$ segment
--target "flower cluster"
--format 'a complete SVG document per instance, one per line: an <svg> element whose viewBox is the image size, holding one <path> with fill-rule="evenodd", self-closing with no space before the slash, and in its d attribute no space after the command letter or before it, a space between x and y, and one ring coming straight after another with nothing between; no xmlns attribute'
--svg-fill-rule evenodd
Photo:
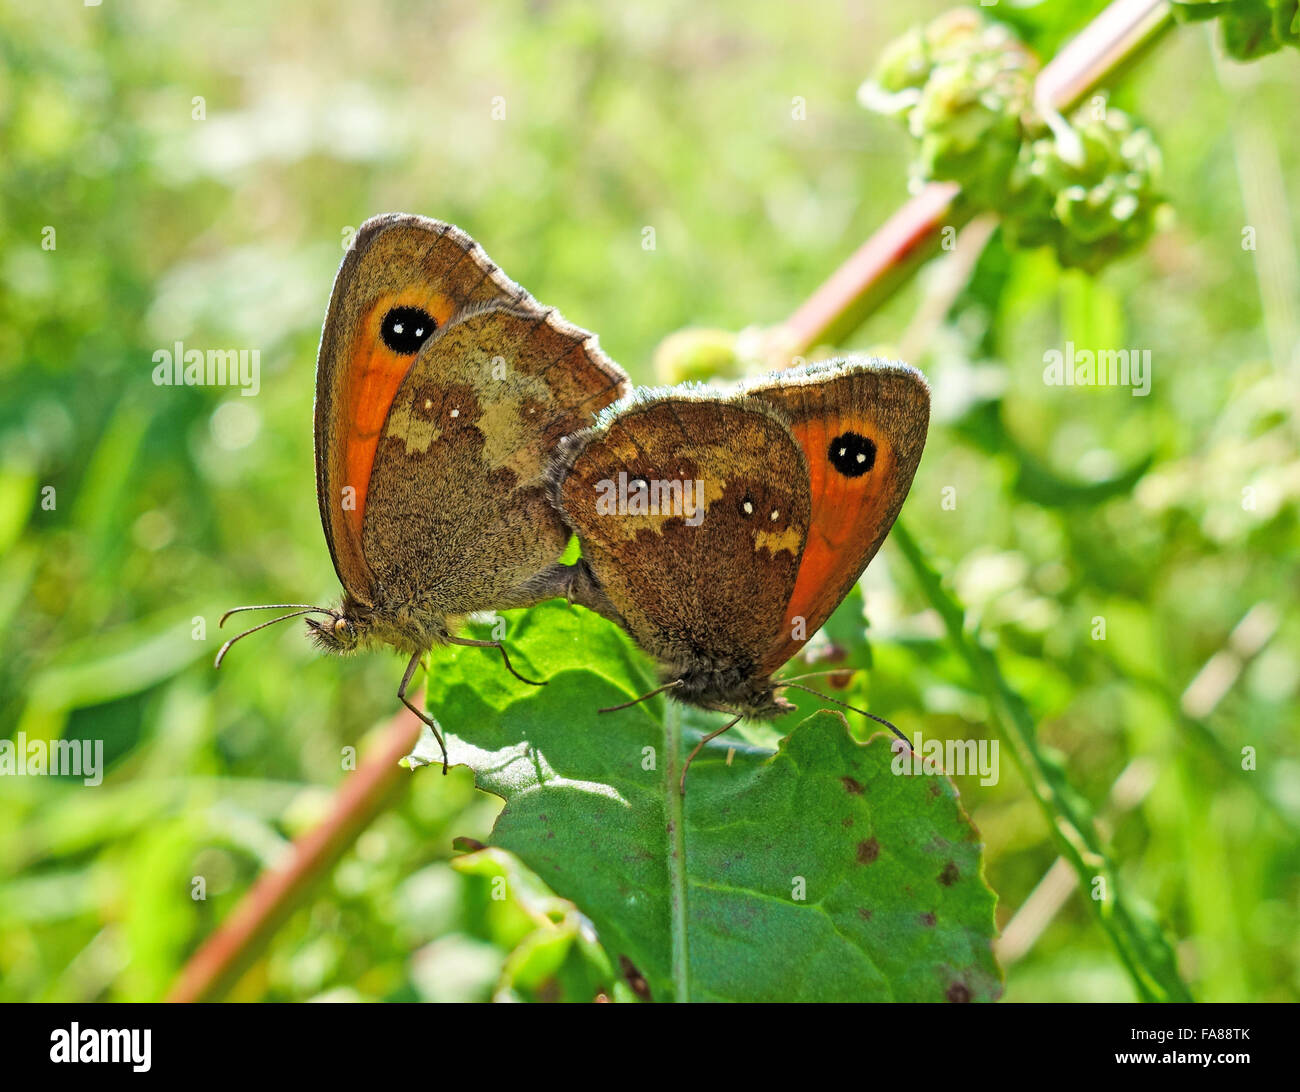
<svg viewBox="0 0 1300 1092"><path fill-rule="evenodd" d="M1071 120L1068 134L1053 132L1021 144L1012 177L1004 225L1010 244L1021 247L1052 246L1062 265L1095 271L1120 254L1142 245L1152 235L1163 200L1158 191L1161 157L1149 130L1138 126L1122 111L1104 106L1094 114L1092 106L1080 110Z"/></svg>
<svg viewBox="0 0 1300 1092"><path fill-rule="evenodd" d="M970 9L957 9L905 34L886 49L873 76L860 90L859 99L869 108L904 121L920 149L913 165L913 176L924 181L939 179L960 181L971 202L996 208L1015 164L1025 116L1030 107L1038 62L1009 29Z"/></svg>
<svg viewBox="0 0 1300 1092"><path fill-rule="evenodd" d="M918 181L955 181L961 185L966 202L1001 213L1008 239L1020 247L1051 246L1062 264L1095 270L1118 255L1144 243L1153 232L1162 200L1158 190L1160 155L1150 133L1121 112L1098 101L1067 119L1033 102L1038 62L1009 29L970 9L958 9L908 33L888 47L871 79L864 84L858 97L869 108L903 120L919 145L912 171Z"/></svg>

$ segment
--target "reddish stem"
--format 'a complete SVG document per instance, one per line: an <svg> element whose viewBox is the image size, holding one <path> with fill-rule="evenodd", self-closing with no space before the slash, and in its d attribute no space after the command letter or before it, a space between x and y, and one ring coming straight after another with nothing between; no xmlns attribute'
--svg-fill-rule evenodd
<svg viewBox="0 0 1300 1092"><path fill-rule="evenodd" d="M233 986L318 878L332 867L371 821L389 807L393 797L407 786L411 773L397 763L413 750L422 722L405 709L386 726L381 744L346 778L334 796L327 819L295 841L284 864L265 871L227 919L193 955L182 970L166 999L175 1003L214 1000Z"/></svg>

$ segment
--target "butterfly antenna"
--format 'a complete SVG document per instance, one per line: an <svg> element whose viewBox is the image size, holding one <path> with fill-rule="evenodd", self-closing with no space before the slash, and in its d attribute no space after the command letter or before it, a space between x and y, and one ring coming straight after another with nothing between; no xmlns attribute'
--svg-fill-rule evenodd
<svg viewBox="0 0 1300 1092"><path fill-rule="evenodd" d="M305 611L313 610L328 614L335 613L327 608L317 607L307 604L267 604L265 605L249 605L232 608L223 614L218 624L219 629L229 617L237 613L255 610L275 610L298 609Z"/></svg>
<svg viewBox="0 0 1300 1092"><path fill-rule="evenodd" d="M893 724L884 718L829 696L812 688L788 681L781 681L777 689L789 687L810 693L826 701L862 715L888 728L911 748L910 740Z"/></svg>
<svg viewBox="0 0 1300 1092"><path fill-rule="evenodd" d="M306 614L318 612L329 614L333 613L324 608L314 607L306 607L264 622L245 631L226 641L219 650L214 661L214 667L219 668L228 650L238 641L258 631L283 621ZM235 608L235 610L258 609L260 608ZM227 616L233 612L227 612Z"/></svg>
<svg viewBox="0 0 1300 1092"><path fill-rule="evenodd" d="M613 706L599 709L598 713L608 713L628 708L638 704L663 692L676 688L682 684L682 680L678 679L663 685L641 696L627 702Z"/></svg>

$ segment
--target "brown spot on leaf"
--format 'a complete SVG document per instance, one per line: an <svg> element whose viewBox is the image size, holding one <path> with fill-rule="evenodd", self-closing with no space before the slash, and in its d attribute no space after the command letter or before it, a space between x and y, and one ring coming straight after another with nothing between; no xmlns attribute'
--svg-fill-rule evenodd
<svg viewBox="0 0 1300 1092"><path fill-rule="evenodd" d="M951 984L946 992L946 997L949 1002L956 1003L969 1003L972 999L969 988L963 983L959 982L955 982Z"/></svg>
<svg viewBox="0 0 1300 1092"><path fill-rule="evenodd" d="M854 818L847 816L842 819L842 826L846 828L851 827L854 823Z"/></svg>
<svg viewBox="0 0 1300 1092"><path fill-rule="evenodd" d="M841 781L846 791L852 795L861 795L865 792L863 785L855 779L849 776L842 776Z"/></svg>
<svg viewBox="0 0 1300 1092"><path fill-rule="evenodd" d="M934 912L924 912L918 916L920 921L925 927L935 927L937 919Z"/></svg>
<svg viewBox="0 0 1300 1092"><path fill-rule="evenodd" d="M635 995L643 1001L652 1001L649 984L639 970L626 955L620 954L619 959L620 970Z"/></svg>
<svg viewBox="0 0 1300 1092"><path fill-rule="evenodd" d="M948 861L945 865L938 877L939 883L945 886L952 886L959 878L959 872L954 862Z"/></svg>
<svg viewBox="0 0 1300 1092"><path fill-rule="evenodd" d="M870 921L873 916L873 912L870 908L858 908L858 915L865 921Z"/></svg>
<svg viewBox="0 0 1300 1092"><path fill-rule="evenodd" d="M880 845L874 836L858 843L857 850L857 859L859 863L866 864L876 861L880 853Z"/></svg>

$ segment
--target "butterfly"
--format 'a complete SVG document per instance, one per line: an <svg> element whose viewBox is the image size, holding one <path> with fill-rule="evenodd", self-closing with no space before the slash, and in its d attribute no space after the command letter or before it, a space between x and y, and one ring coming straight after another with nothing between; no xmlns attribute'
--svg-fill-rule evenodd
<svg viewBox="0 0 1300 1092"><path fill-rule="evenodd" d="M692 387L641 392L603 412L596 425L562 441L550 471L552 496L579 540L584 578L573 583L583 604L621 625L657 662L661 686L637 701L664 691L683 702L732 715L733 719L701 740L684 765L680 781L703 745L745 717L768 719L795 708L777 692L796 683L773 676L818 630L860 577L887 535L910 488L927 437L929 388L921 373L907 365L872 359L847 359L803 366L751 382L724 396Z"/></svg>
<svg viewBox="0 0 1300 1092"><path fill-rule="evenodd" d="M216 666L235 642L268 625L302 615L321 648L338 654L387 644L410 656L397 697L443 741L435 722L411 703L406 690L425 651L446 644L496 648L516 676L501 643L456 637L456 623L472 612L524 607L567 592L586 576L559 562L571 535L549 500L546 471L560 438L591 424L597 413L629 392L627 375L601 351L595 336L567 322L508 278L467 234L447 223L410 215L388 214L369 219L357 232L338 270L323 327L316 371L314 431L317 495L326 540L344 595L338 607L285 604L236 608L223 616L254 609L291 609L289 613L246 631L222 645Z"/></svg>

